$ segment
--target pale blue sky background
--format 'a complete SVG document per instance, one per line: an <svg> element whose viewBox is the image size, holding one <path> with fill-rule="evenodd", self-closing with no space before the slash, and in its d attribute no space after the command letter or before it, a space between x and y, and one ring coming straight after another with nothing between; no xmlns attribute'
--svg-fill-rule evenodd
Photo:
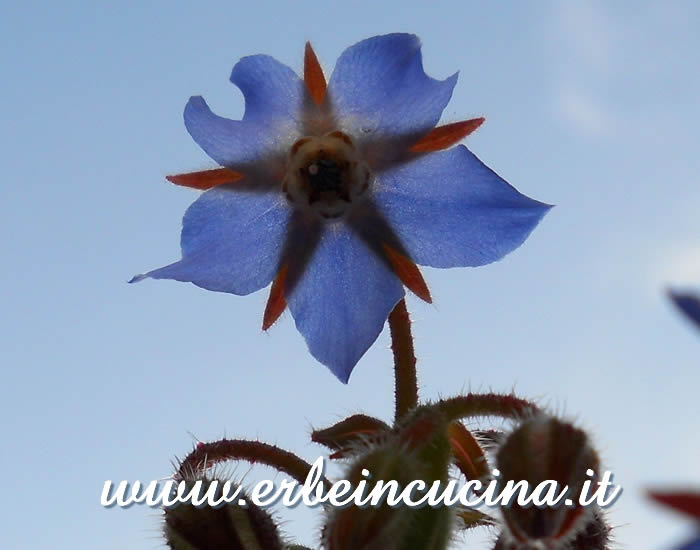
<svg viewBox="0 0 700 550"><path fill-rule="evenodd" d="M242 96L227 80L234 62L251 53L268 53L300 71L304 42L311 39L328 73L343 48L365 37L393 31L415 32L423 39L426 72L440 78L462 71L445 122L485 115L488 121L467 143L486 162L527 195L557 205L522 248L497 264L478 269L424 270L436 302L431 307L411 299L423 397L433 398L467 389L510 391L542 400L590 430L604 460L626 490L610 514L619 547L662 549L690 533L690 524L644 501L643 487L700 481L699 420L700 338L667 303L661 291L669 283L700 285L700 201L698 140L700 124L700 4L693 2L434 2L234 2L5 2L0 13L2 199L0 203L2 242L0 346L4 490L0 502L1 548L160 549L158 513L143 507L103 510L98 501L104 479L152 479L170 474L170 459L191 449L190 431L203 441L227 434L275 442L313 460L322 450L307 441L310 425L322 427L349 413L363 411L390 419L392 405L391 359L385 332L357 367L347 387L311 358L288 313L267 335L259 329L267 291L244 298L212 293L176 282L125 283L134 274L178 259L181 215L197 193L165 183L165 174L214 166L184 131L181 112L189 95L203 94L216 112L236 118L242 114ZM308 545L317 540L310 514L297 513L285 528Z"/></svg>

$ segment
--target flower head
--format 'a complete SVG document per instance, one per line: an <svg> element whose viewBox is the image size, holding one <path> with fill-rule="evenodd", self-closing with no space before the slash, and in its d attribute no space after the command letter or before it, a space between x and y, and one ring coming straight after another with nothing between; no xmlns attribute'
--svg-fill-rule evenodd
<svg viewBox="0 0 700 550"><path fill-rule="evenodd" d="M312 48L306 47L304 79L271 57L260 55L243 58L234 68L230 80L241 89L246 102L243 120L229 120L213 114L202 97L192 97L184 110L185 125L196 143L223 168L169 177L172 182L206 190L188 209L182 222L182 260L133 279L151 278L187 281L206 289L246 296L273 282L262 326L267 329L288 306L313 355L345 383L356 363L377 338L391 310L404 297L404 286L428 302L431 296L416 264L435 267L479 266L498 260L522 244L550 206L525 197L482 163L464 146L451 147L481 124L482 118L435 128L456 84L457 74L441 81L428 77L423 70L419 40L411 34L392 34L363 40L343 52L327 84Z"/></svg>

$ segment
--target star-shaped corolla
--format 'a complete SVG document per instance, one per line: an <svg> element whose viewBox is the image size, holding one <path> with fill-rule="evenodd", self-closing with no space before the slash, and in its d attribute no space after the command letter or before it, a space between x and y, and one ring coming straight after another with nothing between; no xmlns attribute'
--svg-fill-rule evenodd
<svg viewBox="0 0 700 550"><path fill-rule="evenodd" d="M206 190L185 213L181 238L182 260L134 278L172 279L189 282L206 289L247 296L273 282L262 326L267 329L288 306L312 354L345 383L357 362L377 338L390 312L404 296L404 286L429 303L431 296L416 264L435 267L480 266L500 259L523 243L550 206L523 196L462 145L450 148L484 122L479 118L435 128L456 84L457 74L442 81L428 77L423 70L419 39L410 34L392 34L363 40L343 52L327 84L312 48L307 43L303 79L273 58L261 55L243 58L234 68L230 80L241 89L246 103L242 120L229 120L213 114L202 97L192 97L184 110L185 124L193 139L223 168L168 177L174 183Z"/></svg>

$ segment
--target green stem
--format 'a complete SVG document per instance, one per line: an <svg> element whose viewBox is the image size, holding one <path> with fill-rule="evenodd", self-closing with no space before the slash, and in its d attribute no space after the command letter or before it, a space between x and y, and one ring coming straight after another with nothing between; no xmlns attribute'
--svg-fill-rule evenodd
<svg viewBox="0 0 700 550"><path fill-rule="evenodd" d="M395 422L400 421L411 410L418 405L418 387L416 367L416 361L411 330L411 321L406 307L405 300L402 299L390 314L388 319L392 342L392 348L394 355L395 387Z"/></svg>

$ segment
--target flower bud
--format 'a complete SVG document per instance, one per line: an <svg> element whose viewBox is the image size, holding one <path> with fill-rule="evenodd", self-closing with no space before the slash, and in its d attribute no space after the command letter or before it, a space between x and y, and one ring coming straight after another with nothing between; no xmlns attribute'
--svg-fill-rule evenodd
<svg viewBox="0 0 700 550"><path fill-rule="evenodd" d="M571 540L565 541L556 541L550 542L545 545L537 541L526 542L522 543L515 540L506 533L502 533L492 550L539 550L543 548L554 550L564 549L569 550L610 550L610 528L607 524L601 512L597 510L584 518L583 525L575 534Z"/></svg>
<svg viewBox="0 0 700 550"><path fill-rule="evenodd" d="M544 415L538 415L524 422L507 436L496 455L497 466L500 473L499 492L502 496L510 481L517 489L519 481L527 482L527 497L537 497L538 502L517 503L524 494L522 489L515 492L509 503L502 505L501 509L505 525L500 549L509 550L579 548L571 545L578 535L595 538L599 532L605 534L600 545L581 546L592 550L605 548L607 529L601 517L593 515L597 508L593 505L586 508L579 501L585 482L590 488L595 480L588 475L591 470L596 473L599 467L599 459L586 434L569 423ZM541 500L559 500L553 507ZM566 494L561 496L563 491L568 488Z"/></svg>
<svg viewBox="0 0 700 550"><path fill-rule="evenodd" d="M197 507L190 501L165 508L165 523L164 532L167 544L172 550L210 550L215 549L238 550L283 550L283 546L275 523L269 514L252 503L241 490L237 497L246 501L245 506L234 503L226 503L214 508L206 503ZM214 480L201 477L203 484L198 497L204 496ZM214 495L216 501L223 496L222 482L219 482ZM196 479L185 480L188 494L195 485Z"/></svg>
<svg viewBox="0 0 700 550"><path fill-rule="evenodd" d="M426 408L419 408L397 430L378 442L369 443L366 451L351 464L345 477L356 490L361 483L365 483L362 502L365 506L357 506L354 502L346 507L329 509L329 516L323 531L324 548L331 550L407 550L417 548L424 550L444 550L448 545L452 515L447 507L410 507L402 500L393 506L388 505L391 497L396 497L411 489L410 500L418 502L435 481L446 481L450 456L447 423L439 412ZM416 484L418 480L423 481L425 490L421 490ZM373 506L371 499L376 496Z"/></svg>

